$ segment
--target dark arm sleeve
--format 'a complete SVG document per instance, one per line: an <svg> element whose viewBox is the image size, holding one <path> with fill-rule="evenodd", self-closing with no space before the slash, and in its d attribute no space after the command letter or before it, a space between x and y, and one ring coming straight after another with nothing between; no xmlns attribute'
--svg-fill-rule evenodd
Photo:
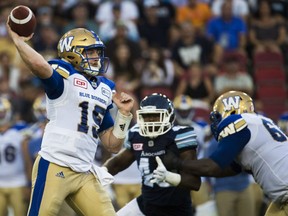
<svg viewBox="0 0 288 216"><path fill-rule="evenodd" d="M61 96L64 90L64 79L59 73L54 70L52 76L46 79L40 79L44 86L45 91L49 99L55 99Z"/></svg>

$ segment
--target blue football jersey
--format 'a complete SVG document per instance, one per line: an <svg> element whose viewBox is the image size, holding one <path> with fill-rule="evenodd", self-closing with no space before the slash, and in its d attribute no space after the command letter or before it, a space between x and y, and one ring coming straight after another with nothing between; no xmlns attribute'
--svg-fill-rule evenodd
<svg viewBox="0 0 288 216"><path fill-rule="evenodd" d="M165 154L168 149L173 151L178 156L181 152L197 148L196 135L193 128L189 127L183 127L175 126L165 134L157 137L154 139L148 137L144 137L139 134L139 129L138 125L136 125L130 129L127 139L125 143L125 147L131 150L134 154L137 161L138 167L141 173L142 177L142 195L145 202L149 202L155 205L164 206L168 205L172 206L183 205L184 202L191 206L190 190L172 186L166 182L158 183L160 184L150 182L152 175L153 171L157 168L157 163L155 159L156 155L160 157Z"/></svg>

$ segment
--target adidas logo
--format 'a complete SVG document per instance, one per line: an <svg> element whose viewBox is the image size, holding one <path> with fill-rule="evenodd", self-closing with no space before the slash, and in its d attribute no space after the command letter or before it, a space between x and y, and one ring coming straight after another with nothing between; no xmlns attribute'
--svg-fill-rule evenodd
<svg viewBox="0 0 288 216"><path fill-rule="evenodd" d="M123 131L124 131L126 124L123 124L119 125L120 129Z"/></svg>
<svg viewBox="0 0 288 216"><path fill-rule="evenodd" d="M61 170L61 172L59 172L55 175L56 177L65 178L64 174Z"/></svg>

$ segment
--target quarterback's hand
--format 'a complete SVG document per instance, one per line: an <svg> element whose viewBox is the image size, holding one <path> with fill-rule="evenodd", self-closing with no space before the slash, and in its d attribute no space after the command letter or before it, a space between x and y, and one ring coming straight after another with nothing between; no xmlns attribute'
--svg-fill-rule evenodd
<svg viewBox="0 0 288 216"><path fill-rule="evenodd" d="M9 19L9 16L7 19L6 25L7 31L9 35L14 42L18 40L28 41L33 37L34 33L33 33L29 36L28 37L20 36L15 32L11 29L8 23Z"/></svg>
<svg viewBox="0 0 288 216"><path fill-rule="evenodd" d="M164 165L161 160L158 156L156 156L156 160L158 165L156 169L154 170L152 176L154 177L149 181L152 183L157 183L166 181L167 182L174 186L180 185L179 184L181 180L181 176L179 174L175 173L169 172Z"/></svg>
<svg viewBox="0 0 288 216"><path fill-rule="evenodd" d="M120 94L116 92L114 93L113 94L113 101L116 105L121 113L122 114L126 116L130 115L132 109L134 105L134 99L129 94L122 92Z"/></svg>

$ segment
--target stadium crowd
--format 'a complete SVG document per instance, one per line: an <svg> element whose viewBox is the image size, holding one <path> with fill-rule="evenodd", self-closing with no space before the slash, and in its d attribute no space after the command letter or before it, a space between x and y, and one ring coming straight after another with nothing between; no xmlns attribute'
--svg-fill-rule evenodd
<svg viewBox="0 0 288 216"><path fill-rule="evenodd" d="M11 9L17 5L25 5L30 7L36 15L37 25L33 38L28 43L47 60L57 58L57 45L62 35L69 30L80 27L95 31L106 45L105 54L111 60L106 76L116 83L116 90L127 92L134 97L134 114L139 107L139 103L145 96L155 92L167 95L175 104L176 109L181 110L181 103L176 99L184 95L189 101L187 110L191 112L189 124L197 124L194 128L199 127L199 156L207 155L217 144L209 132L209 113L216 98L228 90L236 90L245 92L252 96L255 102L256 111L271 118L276 122L288 108L288 93L287 89L288 79L288 2L281 0L117 0L40 0L34 1L24 0L0 1L0 96L10 100L12 112L12 125L20 131L25 131L25 137L30 140L23 140L23 145L42 136L43 116L35 114L41 107L39 100L44 94L41 82L29 70L21 60L6 30L6 22ZM211 205L219 209L210 215L233 216L229 210L236 216L262 216L269 201L248 174L244 173L238 176L218 179L212 178L202 178L202 184L199 192L191 192L192 202L198 215L202 214L208 216L205 208L214 209ZM135 165L129 174L115 177L115 187L108 188L115 208L119 209L141 193L140 188L141 180ZM25 149L22 163L26 165L27 180L25 193L26 203L29 197L31 165ZM95 158L100 165L112 156L103 149ZM121 190L118 185L134 185L133 190L124 200L121 196L130 187ZM0 168L2 159L9 160L11 152L0 152ZM68 206L63 206L64 215L75 215ZM135 115L131 126L137 122ZM280 120L288 121L286 116Z"/></svg>

